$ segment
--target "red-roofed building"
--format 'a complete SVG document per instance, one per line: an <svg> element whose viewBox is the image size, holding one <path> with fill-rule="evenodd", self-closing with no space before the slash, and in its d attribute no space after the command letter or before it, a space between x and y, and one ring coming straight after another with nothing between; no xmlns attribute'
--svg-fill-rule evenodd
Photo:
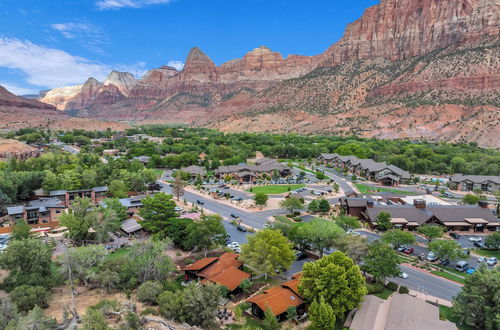
<svg viewBox="0 0 500 330"><path fill-rule="evenodd" d="M301 273L292 276L292 280L283 283L279 286L271 288L258 295L246 300L252 305L252 314L259 318L263 318L265 311L269 308L276 317L280 320L285 320L287 311L291 307L296 307L298 316L305 313L305 303L298 291L298 285L301 277Z"/></svg>
<svg viewBox="0 0 500 330"><path fill-rule="evenodd" d="M185 281L194 280L200 280L204 283L210 282L219 284L226 287L229 291L233 291L237 289L243 280L251 278L251 275L241 270L243 266L243 262L237 259L240 255L233 253L223 253L220 257L204 258L199 260L192 264L187 266L183 269L185 272Z"/></svg>

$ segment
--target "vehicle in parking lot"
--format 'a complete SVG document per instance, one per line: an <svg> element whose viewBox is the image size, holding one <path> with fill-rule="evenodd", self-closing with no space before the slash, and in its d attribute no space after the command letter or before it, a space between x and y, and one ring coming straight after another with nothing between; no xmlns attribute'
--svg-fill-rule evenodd
<svg viewBox="0 0 500 330"><path fill-rule="evenodd" d="M487 258L485 257L478 257L477 261L479 262L477 263L481 263L486 262Z"/></svg>
<svg viewBox="0 0 500 330"><path fill-rule="evenodd" d="M445 266L449 265L450 261L447 259L442 261L441 260L441 264L444 266Z"/></svg>
<svg viewBox="0 0 500 330"><path fill-rule="evenodd" d="M397 250L398 252L402 252L407 248L406 245L402 245L398 247Z"/></svg>
<svg viewBox="0 0 500 330"><path fill-rule="evenodd" d="M486 263L490 266L494 266L497 262L497 258L493 257L488 258L486 259Z"/></svg>
<svg viewBox="0 0 500 330"><path fill-rule="evenodd" d="M469 275L474 273L476 270L476 268L474 267L470 267L465 271L467 275L468 273Z"/></svg>
<svg viewBox="0 0 500 330"><path fill-rule="evenodd" d="M181 207L177 206L173 209L178 212L179 212L183 210Z"/></svg>
<svg viewBox="0 0 500 330"><path fill-rule="evenodd" d="M426 258L428 261L432 262L437 260L438 259L433 252L429 252Z"/></svg>
<svg viewBox="0 0 500 330"><path fill-rule="evenodd" d="M480 248L484 247L484 244L483 243L479 241L480 242L476 241L473 241L473 245L478 248Z"/></svg>
<svg viewBox="0 0 500 330"><path fill-rule="evenodd" d="M452 194L448 192L444 192L444 196L446 196L448 198L453 198L453 195Z"/></svg>
<svg viewBox="0 0 500 330"><path fill-rule="evenodd" d="M404 248L403 253L408 254L412 254L414 252L414 248L412 247L410 247L405 249Z"/></svg>
<svg viewBox="0 0 500 330"><path fill-rule="evenodd" d="M239 225L236 227L238 231L244 232L248 232L247 231L246 227L242 226L243 225Z"/></svg>
<svg viewBox="0 0 500 330"><path fill-rule="evenodd" d="M456 270L457 270L461 272L465 272L469 267L469 264L465 261L462 260L462 261L457 262L456 267L455 266Z"/></svg>
<svg viewBox="0 0 500 330"><path fill-rule="evenodd" d="M296 250L295 252L296 260L302 260L306 258L307 258L307 254L306 253L302 251Z"/></svg>
<svg viewBox="0 0 500 330"><path fill-rule="evenodd" d="M448 234L451 235L449 236L455 239L459 239L460 237L460 235L456 233L452 232Z"/></svg>
<svg viewBox="0 0 500 330"><path fill-rule="evenodd" d="M482 242L482 238L481 237L471 236L470 238L469 236L469 241L472 242Z"/></svg>

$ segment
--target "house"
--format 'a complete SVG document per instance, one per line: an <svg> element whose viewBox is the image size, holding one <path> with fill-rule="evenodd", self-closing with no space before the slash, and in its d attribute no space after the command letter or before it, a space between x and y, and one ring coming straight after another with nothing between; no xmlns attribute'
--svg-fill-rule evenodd
<svg viewBox="0 0 500 330"><path fill-rule="evenodd" d="M151 159L151 157L147 156L135 156L137 157L133 157L132 160L137 160L145 165L149 163Z"/></svg>
<svg viewBox="0 0 500 330"><path fill-rule="evenodd" d="M206 159L207 155L205 152L201 152L198 156L199 159L203 161Z"/></svg>
<svg viewBox="0 0 500 330"><path fill-rule="evenodd" d="M391 217L391 223L397 228L413 231L420 226L426 224L436 224L445 227L449 230L453 230L471 232L495 231L500 229L500 219L497 218L488 207L487 202L480 202L479 205L464 205L440 204L436 203L428 204L426 199L409 198L388 198L383 202L376 199L374 197L354 198L345 197L341 199L341 206L348 215L354 216L368 223L370 227L377 228L377 218L380 213L384 211L389 213Z"/></svg>
<svg viewBox="0 0 500 330"><path fill-rule="evenodd" d="M119 199L119 201L123 206L127 208L127 211L128 215L132 215L138 213L139 209L143 207L142 200L144 198L148 196L144 195L138 195L132 197Z"/></svg>
<svg viewBox="0 0 500 330"><path fill-rule="evenodd" d="M78 197L83 198L81 197L86 197L90 198L93 204L97 204L107 197L108 187L105 186L101 187L95 187L90 189L76 190L69 191L65 190L50 191L49 194L50 197L56 198L63 202L66 207L69 207L71 203L74 199Z"/></svg>
<svg viewBox="0 0 500 330"><path fill-rule="evenodd" d="M214 172L215 176L220 179L227 175L230 175L241 183L246 182L256 182L256 180L264 175L271 177L276 173L281 177L287 176L291 173L291 169L287 166L273 159L264 158L259 160L254 164L245 164L235 165L219 166Z"/></svg>
<svg viewBox="0 0 500 330"><path fill-rule="evenodd" d="M465 192L469 191L480 190L487 193L492 194L500 190L500 176L491 176L469 175L455 174L450 178L449 185L451 189Z"/></svg>
<svg viewBox="0 0 500 330"><path fill-rule="evenodd" d="M243 280L251 278L251 275L243 271L242 272L243 262L238 259L239 255L234 253L227 253L227 252L218 257L204 258L199 260L190 265L186 266L183 270L185 273L184 277L186 281L193 280L200 281L203 283L216 283L227 288L229 292L232 292L239 288L239 286Z"/></svg>
<svg viewBox="0 0 500 330"><path fill-rule="evenodd" d="M18 220L23 219L30 225L35 228L46 228L47 230L57 228L59 225L59 216L64 213L66 208L65 204L57 198L41 198L36 200L31 201L26 205L22 205L7 207L7 211L10 221L12 227Z"/></svg>
<svg viewBox="0 0 500 330"><path fill-rule="evenodd" d="M386 186L393 186L408 182L411 177L410 173L394 165L389 165L384 162L376 162L371 159L360 159L355 156L343 156L336 154L322 154L316 158L317 160L325 165L329 165L346 171L354 175L365 178L368 180L373 181Z"/></svg>
<svg viewBox="0 0 500 330"><path fill-rule="evenodd" d="M300 281L301 273L299 273L294 275L290 281L285 282L278 286L269 289L258 295L257 295L245 300L251 304L251 311L253 315L261 319L264 318L265 311L269 308L274 315L280 320L285 320L286 318L287 310L291 307L296 307L298 315L303 315L306 310L305 302L299 293L298 286Z"/></svg>
<svg viewBox="0 0 500 330"><path fill-rule="evenodd" d="M120 150L116 149L105 149L107 150L103 150L103 155L107 155L114 156L118 155L120 152Z"/></svg>
<svg viewBox="0 0 500 330"><path fill-rule="evenodd" d="M181 172L182 171L189 174L193 180L197 178L198 176L202 178L206 177L207 173L207 170L204 168L196 165L192 165L187 167L181 168Z"/></svg>
<svg viewBox="0 0 500 330"><path fill-rule="evenodd" d="M122 222L120 227L122 231L123 231L130 236L130 235L135 234L143 230L143 228L135 219L131 218L126 220L125 220Z"/></svg>
<svg viewBox="0 0 500 330"><path fill-rule="evenodd" d="M445 330L457 329L455 324L440 319L438 306L429 303L421 299L405 294L399 294L395 293L389 299L385 300L372 295L365 296L361 305L355 312L354 317L350 323L343 326L353 330L410 330L435 329Z"/></svg>

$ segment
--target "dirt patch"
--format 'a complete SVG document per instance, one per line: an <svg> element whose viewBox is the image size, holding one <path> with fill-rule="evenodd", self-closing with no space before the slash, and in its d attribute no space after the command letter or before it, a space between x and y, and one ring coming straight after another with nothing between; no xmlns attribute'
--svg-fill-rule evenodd
<svg viewBox="0 0 500 330"><path fill-rule="evenodd" d="M22 142L16 140L8 139L0 139L0 154L5 153L19 153L35 151L36 149Z"/></svg>
<svg viewBox="0 0 500 330"><path fill-rule="evenodd" d="M125 294L119 292L107 294L105 290L97 289L90 289L83 287L77 288L78 294L75 298L76 308L79 314L83 315L88 307L96 304L103 299L116 300L120 302L120 303L128 300ZM62 315L65 306L72 306L71 293L67 287L59 287L52 290L52 294L49 300L49 307L45 311L45 315L56 318L58 321L62 321Z"/></svg>

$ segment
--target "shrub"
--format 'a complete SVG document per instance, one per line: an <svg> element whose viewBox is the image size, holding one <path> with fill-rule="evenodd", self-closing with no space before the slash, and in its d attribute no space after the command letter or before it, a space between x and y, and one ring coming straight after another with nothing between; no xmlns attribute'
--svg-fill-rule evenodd
<svg viewBox="0 0 500 330"><path fill-rule="evenodd" d="M141 315L159 315L159 313L157 309L152 307L148 307L143 310L142 309Z"/></svg>
<svg viewBox="0 0 500 330"><path fill-rule="evenodd" d="M238 307L239 308L244 312L245 311L251 307L251 304L247 302L243 302L239 304Z"/></svg>
<svg viewBox="0 0 500 330"><path fill-rule="evenodd" d="M38 306L45 309L48 305L47 300L47 291L44 287L38 286L21 285L15 288L10 294L11 301L16 305L19 311L28 311L32 309L36 306Z"/></svg>
<svg viewBox="0 0 500 330"><path fill-rule="evenodd" d="M380 283L376 283L372 284L367 284L368 294L374 294L383 292L384 288L382 284Z"/></svg>
<svg viewBox="0 0 500 330"><path fill-rule="evenodd" d="M393 282L389 282L388 284L387 282L386 288L392 291L396 291L398 290L398 286L397 284Z"/></svg>
<svg viewBox="0 0 500 330"><path fill-rule="evenodd" d="M239 288L245 293L249 293L252 285L251 281L249 279L245 279L240 283Z"/></svg>
<svg viewBox="0 0 500 330"><path fill-rule="evenodd" d="M156 281L148 281L140 285L137 291L137 299L142 302L146 303L157 304L158 300L158 296L162 291L162 284Z"/></svg>
<svg viewBox="0 0 500 330"><path fill-rule="evenodd" d="M400 286L399 289L399 293L402 294L407 294L409 293L409 289L408 288L404 286Z"/></svg>
<svg viewBox="0 0 500 330"><path fill-rule="evenodd" d="M179 284L177 281L173 280L168 280L164 282L163 287L165 291L169 291L174 292L178 289L179 289Z"/></svg>

